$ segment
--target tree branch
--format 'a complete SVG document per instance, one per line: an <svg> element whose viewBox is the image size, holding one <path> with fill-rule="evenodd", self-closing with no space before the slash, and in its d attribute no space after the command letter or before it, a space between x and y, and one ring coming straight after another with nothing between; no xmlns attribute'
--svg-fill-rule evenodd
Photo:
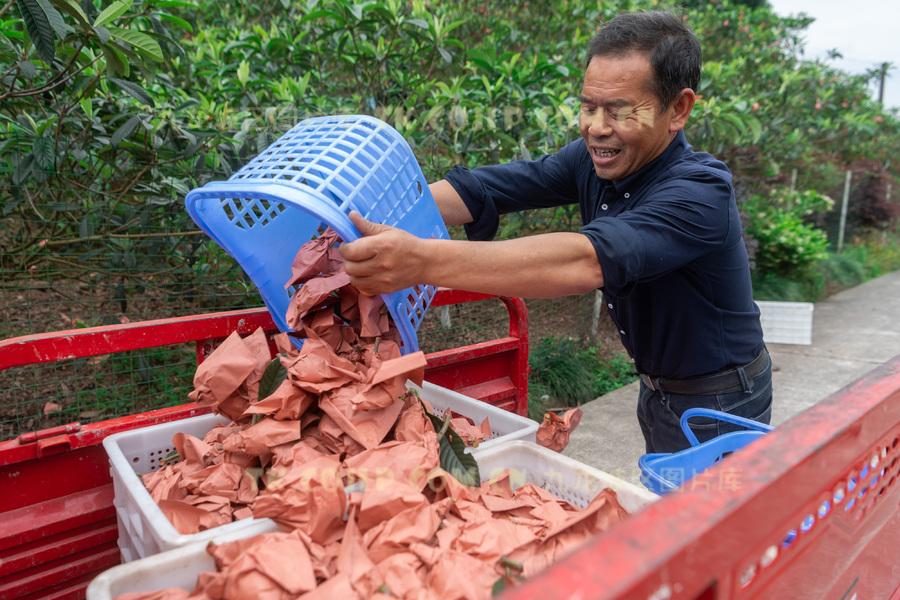
<svg viewBox="0 0 900 600"><path fill-rule="evenodd" d="M100 234L78 238L74 238L61 240L48 240L42 245L45 247L56 247L92 241L99 241L107 239L129 239L133 240L138 239L176 237L183 237L205 235L203 231L199 230L190 230L192 231L174 232L157 232L137 234L116 234L112 233L106 234Z"/></svg>
<svg viewBox="0 0 900 600"><path fill-rule="evenodd" d="M1 17L11 8L14 3L14 0L8 0L8 2L1 8L0 9L0 17Z"/></svg>
<svg viewBox="0 0 900 600"><path fill-rule="evenodd" d="M29 97L45 93L67 83L70 79L98 61L101 55L96 56L90 63L86 64L71 72L68 72L75 63L84 45L82 43L75 52L72 58L66 66L42 87L29 90L17 91L11 87L8 91L0 96L0 101L10 98L18 98Z"/></svg>

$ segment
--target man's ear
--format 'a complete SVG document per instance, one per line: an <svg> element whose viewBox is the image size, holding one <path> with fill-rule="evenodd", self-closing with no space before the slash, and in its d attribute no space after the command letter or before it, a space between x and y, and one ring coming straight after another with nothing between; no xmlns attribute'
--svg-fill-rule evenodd
<svg viewBox="0 0 900 600"><path fill-rule="evenodd" d="M672 115L669 126L669 131L673 133L680 131L684 128L697 99L696 93L691 88L685 88L677 96L670 107Z"/></svg>

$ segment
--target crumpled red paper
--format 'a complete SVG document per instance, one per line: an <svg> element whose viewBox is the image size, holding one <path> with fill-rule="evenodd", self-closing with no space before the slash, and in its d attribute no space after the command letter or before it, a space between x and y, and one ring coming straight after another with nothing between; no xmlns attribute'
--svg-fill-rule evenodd
<svg viewBox="0 0 900 600"><path fill-rule="evenodd" d="M559 452L563 450L568 445L569 439L571 434L580 423L583 414L581 409L576 407L566 411L561 416L553 412L546 412L542 422L539 426L536 436L537 443L550 449Z"/></svg>
<svg viewBox="0 0 900 600"><path fill-rule="evenodd" d="M604 490L586 508L576 508L531 483L514 490L509 472L475 487L465 486L440 467L440 442L426 410L434 410L406 388L407 378L421 384L425 363L422 353L401 356L398 339L380 301L361 296L341 281L335 235L328 233L304 246L295 261L289 287L299 288L292 303L294 327L306 338L300 351L284 336L276 336L277 357L288 375L266 398L258 398L260 379L271 357L262 332L243 339L234 333L199 367L191 397L236 421L210 430L202 439L180 433L172 440L179 459L143 477L150 493L180 532L193 532L250 516L273 518L285 531L208 547L218 571L200 575L195 591L171 590L122 596L127 599L329 598L488 599L495 581L535 573L593 535L627 517L612 491ZM492 436L488 419L476 425L463 416L452 416L449 425L471 446ZM558 445L577 424L577 415L549 418L544 439Z"/></svg>
<svg viewBox="0 0 900 600"><path fill-rule="evenodd" d="M246 338L241 338L237 331L231 334L199 365L194 378L194 389L188 397L202 406L208 406L236 421L240 420L243 412L251 402L257 400L259 380L270 358L268 346L263 330L259 328Z"/></svg>

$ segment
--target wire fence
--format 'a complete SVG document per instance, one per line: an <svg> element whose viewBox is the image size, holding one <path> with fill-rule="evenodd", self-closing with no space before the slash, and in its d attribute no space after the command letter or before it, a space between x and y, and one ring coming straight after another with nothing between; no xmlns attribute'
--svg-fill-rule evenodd
<svg viewBox="0 0 900 600"><path fill-rule="evenodd" d="M93 255L84 259L70 247L24 271L4 270L0 276L0 339L36 333L261 306L259 294L239 267L215 248L203 248L214 266L201 274L163 267L170 255L136 252L136 263L93 268L91 256L111 262L95 244ZM77 421L82 424L186 402L195 367L194 345L187 344L0 370L0 441L20 434ZM509 324L505 306L499 302L481 302L430 309L418 333L423 351L431 352L507 336ZM566 337L587 341L591 331L595 296L528 301L530 338ZM599 328L601 343L618 345L608 323ZM182 243L188 236L175 236L175 243ZM201 245L215 246L212 242L202 239Z"/></svg>

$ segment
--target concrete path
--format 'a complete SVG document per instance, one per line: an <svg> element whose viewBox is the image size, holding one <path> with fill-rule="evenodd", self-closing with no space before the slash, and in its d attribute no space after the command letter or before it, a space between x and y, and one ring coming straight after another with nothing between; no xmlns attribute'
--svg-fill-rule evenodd
<svg viewBox="0 0 900 600"><path fill-rule="evenodd" d="M778 425L860 377L875 367L900 353L900 270L835 295L815 305L813 320L813 344L809 346L768 344L773 360L773 381L774 395L773 424ZM629 481L639 483L638 457L644 453L644 444L635 413L639 384L636 382L583 405L584 416L580 426L573 435L565 454Z"/></svg>

